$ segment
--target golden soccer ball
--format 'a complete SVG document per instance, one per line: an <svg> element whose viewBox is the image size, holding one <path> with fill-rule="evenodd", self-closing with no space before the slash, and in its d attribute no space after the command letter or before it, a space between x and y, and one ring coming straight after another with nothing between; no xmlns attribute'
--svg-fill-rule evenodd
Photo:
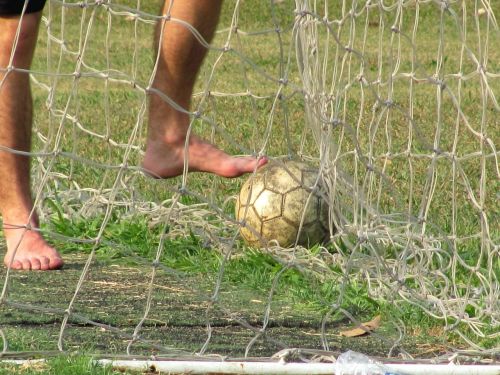
<svg viewBox="0 0 500 375"><path fill-rule="evenodd" d="M244 183L239 194L235 208L237 220L242 223L240 233L248 245L255 247L265 247L272 241L285 248L296 244L307 247L324 242L328 233L328 206L324 198L314 191L321 191L321 186L313 191L313 188L318 176L318 170L303 162L290 160L272 161L260 169Z"/></svg>

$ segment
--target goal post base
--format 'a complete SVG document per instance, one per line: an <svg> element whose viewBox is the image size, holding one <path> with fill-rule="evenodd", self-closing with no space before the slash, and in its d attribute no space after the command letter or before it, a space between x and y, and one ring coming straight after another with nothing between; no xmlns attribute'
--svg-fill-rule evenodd
<svg viewBox="0 0 500 375"><path fill-rule="evenodd" d="M221 361L153 361L107 360L103 359L96 362L103 365L110 365L114 368L118 368L142 370L153 370L161 372L174 373L205 374L209 373L230 374L291 374L336 374L336 363L297 363L275 362L249 362L241 361L237 362ZM388 369L390 374L425 375L429 374L448 375L500 375L500 365L465 365L443 364L394 364L388 363L383 365ZM371 369L377 371L380 367L373 364L354 365L349 369L342 371L342 375L357 374L372 374Z"/></svg>
<svg viewBox="0 0 500 375"><path fill-rule="evenodd" d="M386 375L426 375L430 374L443 375L500 375L500 365L460 365L452 363L446 364L384 363L380 365L369 363L344 365L340 372L336 363L312 362L304 363L277 361L222 361L194 360L137 360L95 359L94 363L100 366L109 366L115 369L162 372L173 374L208 374L212 373L223 374L261 374L290 375L313 374L320 375L324 374L333 375L382 374L380 370ZM47 361L44 359L20 360L9 359L0 361L0 363L27 366Z"/></svg>

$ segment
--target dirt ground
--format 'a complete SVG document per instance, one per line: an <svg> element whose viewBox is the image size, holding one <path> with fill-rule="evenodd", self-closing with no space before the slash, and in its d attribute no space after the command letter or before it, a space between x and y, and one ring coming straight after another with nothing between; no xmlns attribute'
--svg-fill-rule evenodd
<svg viewBox="0 0 500 375"><path fill-rule="evenodd" d="M277 299L272 302L268 321L264 320L267 303L267 296L247 288L222 285L215 303L210 302L214 292L214 282L195 275L178 275L159 268L152 282L152 266L122 265L94 260L86 277L74 300L67 324L62 323L73 298L86 261L87 255L67 255L64 269L52 272L11 272L8 281L8 293L0 308L0 327L7 340L9 355L20 357L57 351L59 338L65 351L113 355L125 354L129 345L129 354L138 356L151 355L174 357L198 353L204 348L204 353L239 358L246 354L251 357L268 357L284 348L324 349L323 342L328 343L328 349L337 353L353 350L374 356L386 356L393 347L392 355L396 356L404 350L417 357L430 357L446 352L446 347L436 338L406 336L399 346L394 346L399 334L390 328L382 326L375 334L352 338L343 337L338 333L349 324L349 321L326 324L323 336L321 332L322 318L319 314L295 310L292 303ZM3 268L0 272L2 282L5 286L6 272ZM148 303L149 286L153 286L151 297Z"/></svg>

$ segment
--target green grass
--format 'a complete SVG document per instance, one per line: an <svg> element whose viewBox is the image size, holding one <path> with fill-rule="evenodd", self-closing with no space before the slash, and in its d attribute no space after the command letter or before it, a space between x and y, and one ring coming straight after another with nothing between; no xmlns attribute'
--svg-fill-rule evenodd
<svg viewBox="0 0 500 375"><path fill-rule="evenodd" d="M396 295L374 295L362 273L364 260L371 261L369 250L361 248L353 261L362 264L345 279L339 264L329 264L322 272L287 261L262 250L248 248L239 238L231 247L237 228L233 221L234 199L244 179L227 180L205 174L190 174L187 179L188 195L177 194L183 179L153 180L137 172L146 135L147 113L140 114L146 99L144 92L132 86L147 87L154 59L152 44L153 25L106 12L103 7L83 11L77 7L63 10L55 3L50 33L65 40L65 52L42 31L33 68L36 80L55 88L51 115L46 111L47 91L34 83L35 130L34 151L63 151L55 157L34 159L34 179L37 189L45 167L52 173L39 194L45 232L68 261L95 252L96 259L81 291L81 311L97 321L116 326L130 334L145 308L145 290L162 237L160 278L153 297L163 305L155 306L146 324L145 337L191 351L200 349L205 334L206 316L221 327L234 325L233 313L257 326L262 323L271 291L270 322L275 335L299 346L306 335L317 337L322 318L328 315L328 341L342 348L357 346L367 353L377 345L372 337L360 342L340 341L336 335L352 323L332 307L337 304L363 322L378 314L383 316L382 334L395 342L401 321L407 332L405 345L420 353L424 343L436 343L436 352L447 350L447 346L464 347L455 333L443 333L443 323ZM289 0L270 6L270 2L242 1L238 20L239 33L230 39L232 51L222 54L214 49L207 55L194 92L209 91L224 94L251 92L256 97L223 95L196 96L192 106L202 111L204 118L193 123L193 130L233 154L255 153L263 148L270 157L299 153L317 160L320 154L311 129L306 126L304 101L297 91L301 86L294 50L287 56L294 43L291 31L294 3ZM334 114L349 125L326 136L325 142L340 147L342 168L371 193L370 200L384 214L405 213L412 207L412 214L417 215L430 191L425 184L428 178L429 158L401 155L408 147L414 155L430 155L429 146L437 142L440 149L462 157L476 151L492 152L461 122L448 93L442 96L440 134L436 131L438 94L435 85L415 83L413 94L413 117L417 127L412 127L401 111L376 109L373 92L354 83L345 93L341 90L359 73L360 61L348 56L351 70L333 70L342 65L343 48L350 40L356 49L363 48L365 17L357 22L355 35L351 40L349 22L341 29L332 25L342 44L330 43L327 83L336 74ZM499 217L497 166L494 158L483 159L485 173L478 157L460 161L460 175L455 175L450 159L440 159L435 166L435 191L428 213L428 232L438 236L455 228L459 240L453 245L465 264L478 266L482 275L494 274L493 279L500 280L500 261L489 253L478 261L482 241L476 237L484 225L465 188L479 196L482 174L487 179L482 201L492 243L498 245L499 229L494 225ZM4 307L12 351L54 350L61 314L38 316ZM12 299L64 309L73 294L81 269L68 269L67 275L13 276ZM369 13L365 49L365 76L375 81L382 60L381 78L386 82L397 55L389 27L396 21L394 12L384 14L382 24L375 9ZM419 78L433 75L438 64L439 8L433 4L421 4L416 42ZM475 132L482 132L500 145L498 112L489 101L483 108L480 80L462 81L461 108ZM461 64L459 35L453 15L444 14L445 41L441 73L471 72L477 69L469 56ZM87 326L69 329L68 345L75 350L124 352L122 338L108 337ZM212 352L241 353L253 336L233 331L214 334ZM81 55L84 74L111 69L112 79L67 76L51 77L36 72L54 71L60 62L60 73L74 73L78 48L88 29L88 43ZM401 78L390 85L375 86L381 99L390 97L409 113L409 83ZM220 47L226 43L235 5L226 0L213 46ZM461 263L453 275L458 296L466 292L468 283L475 289L483 288L482 279L473 277ZM334 246L309 249L312 258L325 259L341 250L348 258L352 249L345 238ZM498 31L490 31L487 67L489 72L499 72ZM35 282L58 285L61 297L44 300L25 287ZM486 334L499 330L488 317L479 315L487 300L465 307L466 314L480 319ZM373 178L351 151L357 146L365 156L374 157L373 165L388 178ZM412 49L408 39L401 38L399 72L411 72ZM403 35L412 35L416 8L407 7L400 27ZM468 17L466 40L472 52L479 56L474 18ZM353 219L351 190L340 191L340 209L348 219ZM48 368L72 361L85 372L89 363L86 357L55 358ZM272 107L283 67L291 84L283 89L284 99ZM486 348L498 347L498 340L479 337L462 325L461 331ZM386 244L378 246L388 260L396 259L401 250ZM183 208L174 220L166 219L173 200L178 198ZM342 9L331 0L328 19L340 18ZM155 15L159 4L141 2L141 10ZM168 285L178 287L177 301L162 292ZM266 355L278 348L259 343L256 353ZM446 285L434 274L429 274L436 292ZM189 333L168 331L177 325L195 326ZM457 96L458 80L449 77L447 86ZM408 277L403 286L418 291L419 283ZM217 285L221 286L213 310L208 307ZM492 78L488 81L498 98L499 80ZM283 60L275 26L282 30ZM125 162L130 166L119 175L116 167ZM75 120L61 120L61 113L66 110ZM481 37L486 34L486 22L480 19ZM30 322L27 330L18 327L16 321ZM125 161L124 153L128 143L134 147ZM199 212L189 213L188 207L200 204ZM395 156L386 164L383 155L389 152ZM304 326L311 330L302 336L296 333ZM116 282L116 290L99 288ZM108 274L115 266L126 271ZM322 28L318 33L322 41L327 33ZM439 262L434 259L433 271L439 271ZM453 221L452 198L457 202ZM292 326L294 333L279 331ZM113 311L115 302L124 311ZM500 6L493 4L495 14L499 14ZM137 270L127 282L129 270ZM114 207L106 218L107 205ZM305 342L319 348L318 341ZM93 346L100 337L104 344ZM202 212L203 218L189 216ZM376 191L384 191L378 201Z"/></svg>
<svg viewBox="0 0 500 375"><path fill-rule="evenodd" d="M22 365L8 364L0 364L0 374L5 375L9 374L36 375L40 375L44 374L51 375L106 375L129 374L139 374L145 372L139 371L134 371L122 369L114 369L109 366L102 366L97 364L89 357L83 356L69 355L50 358L43 362L39 362L27 363Z"/></svg>

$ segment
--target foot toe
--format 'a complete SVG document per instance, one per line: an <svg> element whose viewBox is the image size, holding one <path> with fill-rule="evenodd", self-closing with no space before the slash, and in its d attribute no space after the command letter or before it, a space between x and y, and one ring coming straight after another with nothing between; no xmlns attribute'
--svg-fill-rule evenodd
<svg viewBox="0 0 500 375"><path fill-rule="evenodd" d="M11 264L9 260L9 262L6 262L7 269L8 268L15 270L19 270L23 269L23 264L18 260L13 260Z"/></svg>
<svg viewBox="0 0 500 375"><path fill-rule="evenodd" d="M40 257L40 269L43 270L49 270L50 268L50 261L48 257L42 256L44 257Z"/></svg>
<svg viewBox="0 0 500 375"><path fill-rule="evenodd" d="M21 269L26 270L31 270L31 264L30 260L25 258L25 259L20 260L20 261L22 265Z"/></svg>
<svg viewBox="0 0 500 375"><path fill-rule="evenodd" d="M40 270L41 268L41 263L39 259L37 258L33 258L31 259L30 260L31 266L31 270Z"/></svg>
<svg viewBox="0 0 500 375"><path fill-rule="evenodd" d="M225 177L238 177L244 174L254 172L255 169L258 169L264 165L269 161L264 157L257 159L253 157L249 156L247 157L233 158L228 159L220 174Z"/></svg>
<svg viewBox="0 0 500 375"><path fill-rule="evenodd" d="M63 266L64 262L63 261L59 256L50 258L49 265L49 269L54 270L59 269Z"/></svg>
<svg viewBox="0 0 500 375"><path fill-rule="evenodd" d="M262 157L258 159L257 164L257 168L259 168L263 166L268 163L268 158L266 157Z"/></svg>

